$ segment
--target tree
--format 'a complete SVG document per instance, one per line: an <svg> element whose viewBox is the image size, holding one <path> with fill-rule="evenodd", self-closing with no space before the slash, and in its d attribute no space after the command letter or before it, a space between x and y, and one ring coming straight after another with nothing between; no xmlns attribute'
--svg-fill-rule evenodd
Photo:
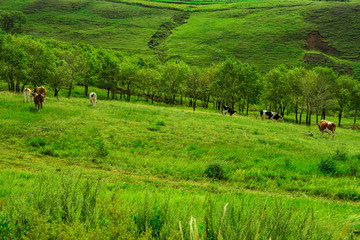
<svg viewBox="0 0 360 240"><path fill-rule="evenodd" d="M161 81L165 95L165 96L167 103L173 104L175 103L175 99L178 93L180 93L182 89L182 85L188 77L189 69L190 69L187 64L182 61L178 60L171 60L167 62L161 67Z"/></svg>
<svg viewBox="0 0 360 240"><path fill-rule="evenodd" d="M56 63L56 67L54 77L50 79L50 80L48 83L50 87L54 92L54 96L58 98L58 94L61 89L62 88L68 86L71 78L71 70L66 61L62 60L57 60Z"/></svg>
<svg viewBox="0 0 360 240"><path fill-rule="evenodd" d="M201 99L203 103L203 107L208 108L208 104L210 99L211 93L211 85L214 80L214 67L212 67L207 70L200 76L199 83L199 99Z"/></svg>
<svg viewBox="0 0 360 240"><path fill-rule="evenodd" d="M289 69L283 65L281 65L271 70L265 75L266 87L266 91L265 100L274 106L275 110L279 112L283 116L286 108L291 99L291 95L289 94L291 91L291 86L290 82L288 78L288 74Z"/></svg>
<svg viewBox="0 0 360 240"><path fill-rule="evenodd" d="M256 69L252 66L246 63L242 63L242 62L233 58L229 58L221 63L215 68L214 75L215 80L212 84L213 93L222 103L229 104L234 108L234 105L242 99L244 105L246 100L249 107L250 102L254 102L259 93L259 88L258 75ZM253 86L255 88L253 93L251 93Z"/></svg>
<svg viewBox="0 0 360 240"><path fill-rule="evenodd" d="M44 41L34 39L33 37L25 36L18 36L17 41L19 42L19 46L25 50L27 58L27 65L26 63L27 71L26 70L27 75L23 81L23 85L20 91L23 91L25 85L30 83L34 86L40 86L46 83L52 79L54 75L55 69L55 56L52 49L43 42Z"/></svg>
<svg viewBox="0 0 360 240"><path fill-rule="evenodd" d="M153 104L154 99L156 96L160 96L162 92L160 78L161 76L158 70L154 68L141 68L137 73L137 78L139 79L139 83L141 87L145 92L146 96L146 102L150 98Z"/></svg>
<svg viewBox="0 0 360 240"><path fill-rule="evenodd" d="M335 83L338 76L337 75L331 68L325 67L316 67L312 69L316 74L317 76L316 81L316 85L314 86L315 94L316 101L314 101L314 109L318 114L318 110L321 110L321 119L325 119L326 117L326 109L332 107L336 104L333 100L333 96L335 95L336 87L336 83Z"/></svg>
<svg viewBox="0 0 360 240"><path fill-rule="evenodd" d="M338 126L341 126L341 120L343 111L346 105L350 104L351 95L353 92L355 82L352 76L346 75L342 75L336 79L336 89L335 96L338 106L339 110L338 121Z"/></svg>
<svg viewBox="0 0 360 240"><path fill-rule="evenodd" d="M117 86L119 77L118 78L119 72L119 60L112 51L101 49L97 52L96 58L97 56L97 65L96 72L98 76L98 85L99 87L107 89L108 91L107 97L109 98L110 96L110 91L116 87Z"/></svg>
<svg viewBox="0 0 360 240"><path fill-rule="evenodd" d="M21 25L26 23L26 19L24 14L22 12L18 11L0 11L0 26L5 32L9 33L13 33L20 30L21 26Z"/></svg>
<svg viewBox="0 0 360 240"><path fill-rule="evenodd" d="M298 67L296 68L290 69L287 73L287 79L289 79L291 92L290 91L291 99L291 104L294 106L295 110L295 119L297 124L301 124L301 121L299 121L298 116L299 110L301 110L301 115L303 111L301 107L301 106L303 95L301 87L301 84L307 73L306 69L302 67Z"/></svg>
<svg viewBox="0 0 360 240"><path fill-rule="evenodd" d="M356 124L357 116L357 114L360 108L360 83L358 79L354 80L354 83L352 91L350 95L350 103L351 109L355 110L354 117L354 125Z"/></svg>
<svg viewBox="0 0 360 240"><path fill-rule="evenodd" d="M8 87L9 91L15 91L20 92L20 81L26 79L26 73L27 55L25 51L21 48L19 44L16 40L16 38L10 35L5 35L4 42L2 46L0 58L0 73L2 78L8 83Z"/></svg>
<svg viewBox="0 0 360 240"><path fill-rule="evenodd" d="M130 102L131 92L131 88L138 86L139 88L139 84L137 72L139 69L138 59L137 58L125 57L119 65L119 75L118 75L121 85L125 86L127 96L126 100Z"/></svg>
<svg viewBox="0 0 360 240"><path fill-rule="evenodd" d="M186 90L187 96L191 98L190 102L193 109L194 112L196 108L196 102L198 98L199 94L199 81L201 74L200 70L196 68L194 68L189 72L189 76L186 82Z"/></svg>
<svg viewBox="0 0 360 240"><path fill-rule="evenodd" d="M71 46L73 47L62 48L64 49L59 49L56 54L57 54L58 59L66 61L71 71L71 74L69 83L68 87L69 91L68 93L68 97L70 97L73 86L75 82L80 81L81 78L84 77L89 70L89 65L87 60L82 54L82 49L77 46Z"/></svg>
<svg viewBox="0 0 360 240"><path fill-rule="evenodd" d="M95 56L95 49L92 47L88 45L80 45L80 53L83 58L84 62L83 60L82 65L83 63L81 75L78 80L78 83L84 86L84 95L88 97L88 91L89 85L93 85L95 84L96 74L96 70L97 60Z"/></svg>

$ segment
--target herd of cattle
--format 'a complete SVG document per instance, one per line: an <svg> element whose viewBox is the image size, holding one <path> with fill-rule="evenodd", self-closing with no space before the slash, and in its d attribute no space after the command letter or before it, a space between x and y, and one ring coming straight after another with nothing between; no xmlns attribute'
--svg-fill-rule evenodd
<svg viewBox="0 0 360 240"><path fill-rule="evenodd" d="M317 125L321 133L321 137L323 137L323 133L326 132L332 136L332 139L334 139L334 134L336 127L336 125L332 122L325 120L321 120ZM265 110L261 110L263 111L260 111L260 115L262 119L262 120L269 119L270 119L274 121L280 120L278 121L284 121L284 117L279 114L278 113ZM236 113L236 111L229 107L225 105L224 105L222 109L223 115L226 115L226 113L229 113L230 115L231 116Z"/></svg>
<svg viewBox="0 0 360 240"><path fill-rule="evenodd" d="M24 98L25 102L31 102L33 97L36 108L40 111L42 110L42 106L45 101L46 95L46 89L43 87L35 87L34 92L29 88L25 88L24 93ZM325 132L329 133L334 140L334 134L336 127L335 123L325 120L321 120L317 125L321 133L321 137L323 137L323 133ZM274 121L280 120L278 121L284 121L284 117L277 113L265 110L260 111L261 120L270 119ZM95 92L91 92L89 95L89 100L93 107L95 107L97 102L97 96ZM228 106L224 105L222 109L223 115L226 115L227 112L231 116L237 112Z"/></svg>
<svg viewBox="0 0 360 240"><path fill-rule="evenodd" d="M24 97L25 103L28 103L33 100L38 111L40 111L42 110L42 106L45 101L46 95L46 89L43 87L35 87L33 91L29 88L25 88L24 91ZM95 92L91 92L89 95L89 100L93 107L97 106L96 105L97 100L97 96Z"/></svg>

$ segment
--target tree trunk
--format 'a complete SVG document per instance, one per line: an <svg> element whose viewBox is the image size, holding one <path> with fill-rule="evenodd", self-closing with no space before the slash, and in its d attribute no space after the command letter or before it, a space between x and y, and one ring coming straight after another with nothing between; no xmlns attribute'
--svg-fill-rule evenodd
<svg viewBox="0 0 360 240"><path fill-rule="evenodd" d="M296 105L295 108L295 114L296 120L296 124L298 124L298 105Z"/></svg>
<svg viewBox="0 0 360 240"><path fill-rule="evenodd" d="M300 112L299 123L300 126L302 122L302 117L303 111L302 109Z"/></svg>
<svg viewBox="0 0 360 240"><path fill-rule="evenodd" d="M193 111L195 111L196 105L196 97L193 102Z"/></svg>
<svg viewBox="0 0 360 240"><path fill-rule="evenodd" d="M70 83L70 85L68 95L69 98L71 96L72 86L74 78L73 76Z"/></svg>
<svg viewBox="0 0 360 240"><path fill-rule="evenodd" d="M318 115L318 109L316 112L316 123L320 122L318 120L319 113Z"/></svg>
<svg viewBox="0 0 360 240"><path fill-rule="evenodd" d="M326 115L326 111L324 107L322 110L321 119L324 119L325 121Z"/></svg>
<svg viewBox="0 0 360 240"><path fill-rule="evenodd" d="M85 84L85 95L87 98L88 94L88 86L89 85Z"/></svg>
<svg viewBox="0 0 360 240"><path fill-rule="evenodd" d="M110 88L108 88L107 91L107 97L109 100L110 94Z"/></svg>
<svg viewBox="0 0 360 240"><path fill-rule="evenodd" d="M343 110L341 106L339 113L339 120L338 125L340 128L341 124L342 112Z"/></svg>
<svg viewBox="0 0 360 240"><path fill-rule="evenodd" d="M25 87L25 84L23 84L21 88L21 92L23 92Z"/></svg>
<svg viewBox="0 0 360 240"><path fill-rule="evenodd" d="M356 123L357 113L358 109L356 107L355 111L354 120L354 126Z"/></svg>
<svg viewBox="0 0 360 240"><path fill-rule="evenodd" d="M249 108L249 101L247 101L247 107L246 112L246 116L248 116Z"/></svg>

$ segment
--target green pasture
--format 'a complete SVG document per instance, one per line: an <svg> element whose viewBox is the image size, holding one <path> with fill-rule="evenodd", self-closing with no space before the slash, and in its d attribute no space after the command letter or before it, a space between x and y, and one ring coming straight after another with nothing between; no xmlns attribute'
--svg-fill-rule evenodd
<svg viewBox="0 0 360 240"><path fill-rule="evenodd" d="M2 0L0 4L0 9L7 10L19 10L25 13L28 22L23 26L24 33L43 38L52 38L73 43L82 42L101 47L116 49L129 53L146 56L153 53L148 44L157 30L174 16L185 11L191 14L186 23L168 32L161 33L168 36L159 48L164 51L163 55L168 58L180 58L192 66L207 67L230 56L234 56L242 61L256 65L261 72L265 72L278 65L298 66L303 64L304 55L309 52L305 50L307 34L314 30L319 31L329 45L338 50L339 54L331 56L333 62L331 67L342 66L344 60L349 67L359 64L359 50L358 46L359 32L359 1L342 2L324 1L231 1L225 3L221 1L196 2L201 4L186 4L179 1L174 2L136 0L107 1L49 0L6 1ZM320 61L315 64L325 65L330 63Z"/></svg>
<svg viewBox="0 0 360 240"><path fill-rule="evenodd" d="M289 123L291 116L284 123L258 120L256 111L247 116L222 116L220 112L198 108L196 112L184 106L169 106L133 100L129 103L117 100L105 100L106 93L96 89L99 96L97 105L94 109L87 98L64 98L65 92L57 99L49 95L41 112L36 111L33 103L24 103L23 96L0 92L0 167L0 226L15 236L43 236L37 226L42 223L49 235L66 230L69 238L80 236L89 238L102 236L106 232L128 234L129 238L140 235L147 239L163 236L180 238L179 220L186 238L190 237L189 223L192 216L197 219L199 235L222 233L225 240L244 233L244 238L268 238L272 236L291 239L335 239L340 236L354 236L359 229L360 170L359 131L345 128L337 128L334 142L327 133L323 139L315 126L307 127ZM222 175L208 175L209 166L214 164L222 169ZM229 208L222 226L228 230L221 233L221 218L224 206L229 202ZM112 229L113 220L122 222L116 231ZM73 94L80 95L84 89L76 87ZM213 231L205 231L211 219ZM156 227L155 221L159 221L167 227ZM310 137L301 133L311 131L315 136ZM351 119L344 119L344 126L351 124ZM119 210L115 218L110 212Z"/></svg>

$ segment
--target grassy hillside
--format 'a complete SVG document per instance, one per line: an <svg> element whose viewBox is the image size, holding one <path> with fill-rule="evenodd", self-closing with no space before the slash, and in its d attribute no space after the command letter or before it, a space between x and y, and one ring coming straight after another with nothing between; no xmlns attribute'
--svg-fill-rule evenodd
<svg viewBox="0 0 360 240"><path fill-rule="evenodd" d="M357 11L360 9L359 1L343 2L285 1L229 1L228 3L206 4L210 1L196 1L200 4L183 4L177 3L139 0L135 1L121 0L112 1L76 0L47 1L41 0L13 1L1 0L0 9L17 10L23 11L27 17L27 23L24 27L24 32L38 37L51 38L73 42L84 42L109 48L113 48L132 53L141 54L150 54L157 50L151 50L148 45L154 34L159 30L163 31L157 36L166 36L158 48L162 51L166 58L179 57L192 65L206 67L229 56L235 56L244 61L257 65L260 71L264 72L277 65L284 64L291 66L303 64L304 56L312 66L318 64L323 65L328 64L321 51L316 54L320 56L308 55L305 49L307 34L313 31L319 31L326 43L333 48L337 49L339 53L331 56L333 62L331 66L345 69L349 69L355 64L359 64L359 50L358 46L360 17ZM165 24L185 10L189 14L185 24L179 25L174 29L163 30L160 26ZM343 61L347 61L344 66Z"/></svg>
<svg viewBox="0 0 360 240"><path fill-rule="evenodd" d="M222 116L219 112L202 110L194 113L188 108L101 100L101 94L96 108L91 107L88 99L78 98L48 98L41 113L37 112L32 103L24 104L22 96L1 92L0 97L0 126L2 130L0 145L1 164L0 192L4 203L0 209L0 217L4 215L9 222L18 215L10 215L10 206L21 209L36 209L29 216L28 222L37 214L46 217L49 212L38 207L36 199L29 201L29 207L11 199L26 192L38 193L46 199L57 191L51 187L67 181L77 181L93 180L90 191L95 191L96 179L102 178L101 194L95 196L102 204L110 194L120 194L125 205L133 200L141 210L143 197L150 191L152 201L162 203L170 191L173 198L169 203L175 212L180 210L176 201L182 201L180 208L188 207L194 196L196 204L204 204L204 197L210 195L221 217L223 207L230 198L233 207L243 201L247 204L256 204L255 211L262 212L262 205L269 201L267 217L276 219L276 199L280 199L280 205L285 208L283 219L290 217L288 210L307 224L308 213L315 214L312 234L322 234L321 225L326 226L330 238L336 238L347 224L344 234L352 234L360 228L358 202L360 198L359 183L359 132L341 128L337 129L334 142L327 136L322 140L317 129L285 123L257 120L255 116L251 117L236 116L232 117ZM223 180L209 177L206 170L212 163L224 170ZM268 219L261 233L266 236L273 223ZM41 192L40 178L50 184L46 192ZM251 217L251 212L245 216L261 222L260 215ZM311 138L301 133L310 130L315 136ZM50 202L39 202L46 209L51 206ZM176 212L172 224L179 224ZM124 210L125 217L135 214ZM288 235L293 231L290 227L285 231ZM313 209L306 213L301 211L306 208ZM203 210L197 213L203 216L207 214ZM240 229L246 228L246 218ZM252 234L256 235L256 227Z"/></svg>

